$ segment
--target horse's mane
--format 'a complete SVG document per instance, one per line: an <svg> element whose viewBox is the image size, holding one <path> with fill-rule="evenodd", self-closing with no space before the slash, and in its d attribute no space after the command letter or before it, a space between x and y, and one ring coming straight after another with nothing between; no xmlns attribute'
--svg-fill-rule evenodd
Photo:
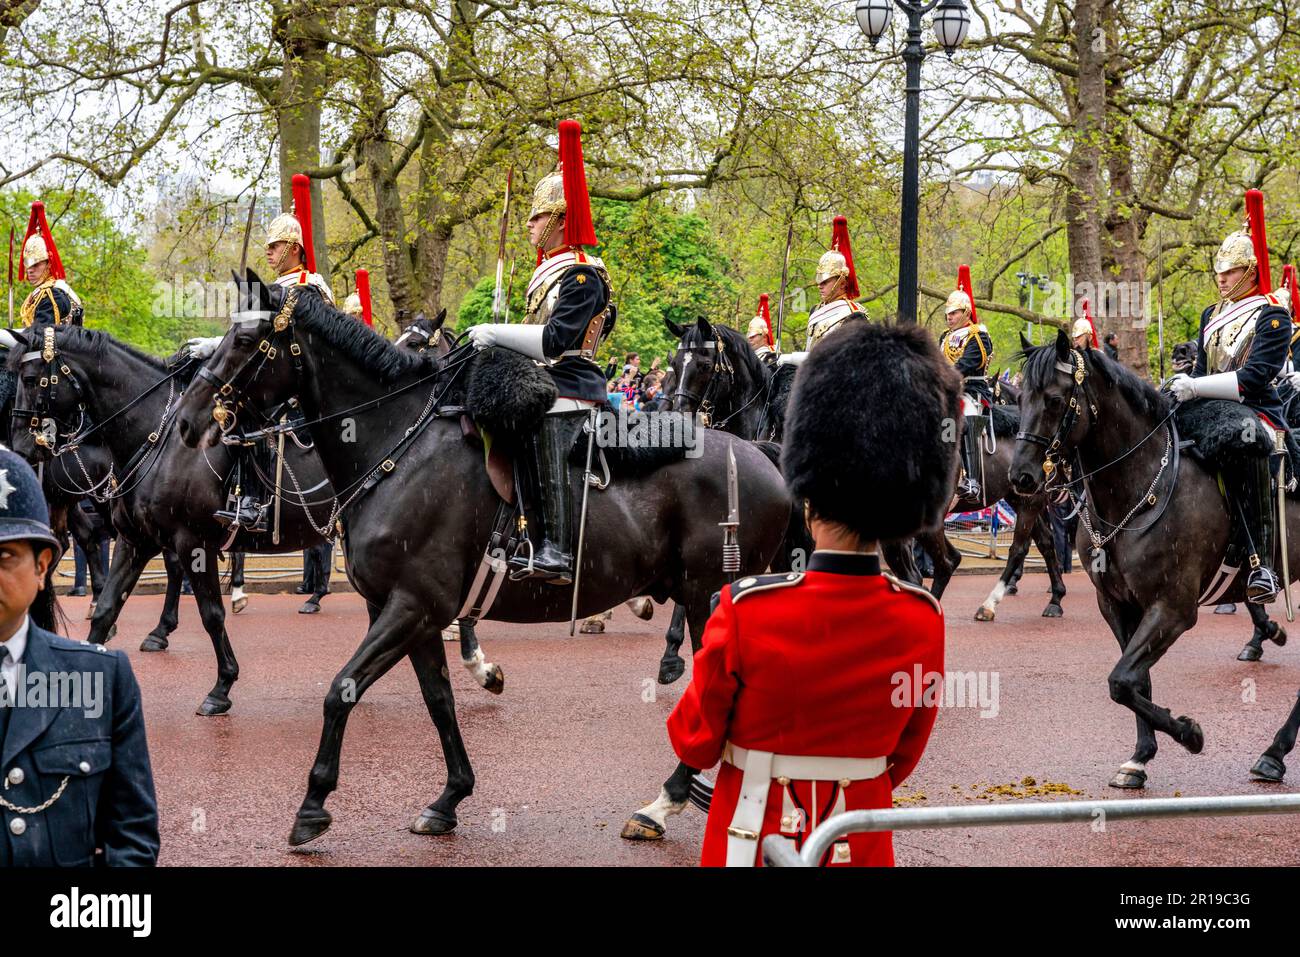
<svg viewBox="0 0 1300 957"><path fill-rule="evenodd" d="M1127 402L1138 412L1157 419L1166 416L1170 407L1170 398L1162 394L1126 366L1107 357L1101 350L1085 349L1083 353L1086 368L1117 389ZM1057 374L1056 364L1058 360L1057 344L1053 342L1032 348L1021 353L1024 359L1023 388L1033 391L1040 391L1052 382Z"/></svg>
<svg viewBox="0 0 1300 957"><path fill-rule="evenodd" d="M407 374L425 369L429 364L429 359L415 351L396 347L384 337L329 303L319 296L304 296L295 311L295 322L307 332L317 335L375 377L379 382L390 383Z"/></svg>
<svg viewBox="0 0 1300 957"><path fill-rule="evenodd" d="M765 380L767 370L750 345L746 337L736 330L728 326L717 324L710 324L715 336L723 341L728 354L749 370L751 380L761 387ZM703 348L706 341L698 325L693 323L686 329L680 344L686 348Z"/></svg>
<svg viewBox="0 0 1300 957"><path fill-rule="evenodd" d="M74 325L57 326L56 341L57 347L79 352L87 352L97 361L101 362L106 358L110 347L115 347L147 365L161 376L167 373L168 367L165 361L116 338L107 332ZM25 349L21 348L10 349L5 364L7 370L17 372L21 366L23 353L40 349L40 341L35 341Z"/></svg>

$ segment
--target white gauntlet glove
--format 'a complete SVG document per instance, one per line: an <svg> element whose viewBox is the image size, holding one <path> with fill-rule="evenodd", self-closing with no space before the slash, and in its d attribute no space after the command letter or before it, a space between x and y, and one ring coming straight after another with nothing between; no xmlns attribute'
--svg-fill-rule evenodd
<svg viewBox="0 0 1300 957"><path fill-rule="evenodd" d="M786 365L798 365L802 363L809 353L805 351L800 352L784 353L778 357L777 366Z"/></svg>
<svg viewBox="0 0 1300 957"><path fill-rule="evenodd" d="M1176 401L1181 402L1194 398L1224 399L1238 402L1242 401L1238 384L1236 372L1228 372L1196 378L1180 373L1170 381L1169 387Z"/></svg>
<svg viewBox="0 0 1300 957"><path fill-rule="evenodd" d="M543 343L544 325L525 325L485 323L470 327L469 333L470 340L477 349L481 350L494 346L499 346L522 354L538 361L548 361L544 353Z"/></svg>
<svg viewBox="0 0 1300 957"><path fill-rule="evenodd" d="M214 354L223 337L198 337L188 340L181 351L184 355L201 360L206 360Z"/></svg>

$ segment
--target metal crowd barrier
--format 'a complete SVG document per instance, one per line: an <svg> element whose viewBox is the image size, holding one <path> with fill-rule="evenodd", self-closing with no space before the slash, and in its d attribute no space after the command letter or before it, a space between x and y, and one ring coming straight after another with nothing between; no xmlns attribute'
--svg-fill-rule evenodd
<svg viewBox="0 0 1300 957"><path fill-rule="evenodd" d="M768 835L761 849L767 866L815 867L835 842L853 833L963 827L1090 822L1100 815L1104 821L1136 819L1300 813L1300 793L1279 794L1026 803L972 807L962 806L848 811L832 817L813 830L804 843L801 851L795 851L791 842L779 835Z"/></svg>

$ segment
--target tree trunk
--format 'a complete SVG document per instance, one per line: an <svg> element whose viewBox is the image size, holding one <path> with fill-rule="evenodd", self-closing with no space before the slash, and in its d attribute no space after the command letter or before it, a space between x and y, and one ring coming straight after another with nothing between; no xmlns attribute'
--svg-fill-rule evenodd
<svg viewBox="0 0 1300 957"><path fill-rule="evenodd" d="M285 52L277 115L282 206L288 210L292 201L292 175L320 166L320 134L321 104L329 84L326 61L328 25L322 15L304 11L300 5L289 9L276 25L276 34ZM311 190L313 243L317 270L328 282L331 270L326 239L323 199L320 180L312 179Z"/></svg>
<svg viewBox="0 0 1300 957"><path fill-rule="evenodd" d="M1110 209L1106 221L1109 258L1113 259L1115 284L1106 299L1105 328L1117 334L1120 360L1146 379L1150 373L1147 329L1149 322L1147 304L1146 274L1147 264L1135 215L1136 211L1131 146L1132 127L1125 115L1113 108L1107 111L1108 132L1107 165L1109 176ZM1118 102L1123 79L1115 72L1108 85L1108 102ZM1114 20L1108 18L1107 35L1112 46L1117 40Z"/></svg>
<svg viewBox="0 0 1300 957"><path fill-rule="evenodd" d="M1075 39L1078 74L1075 101L1072 105L1073 137L1068 163L1071 182L1066 198L1067 234L1071 275L1074 293L1066 304L1071 322L1082 315L1081 298L1093 299L1103 275L1101 250L1102 220L1100 200L1101 180L1100 169L1105 103L1104 54L1106 40L1098 19L1103 0L1078 0L1075 6Z"/></svg>

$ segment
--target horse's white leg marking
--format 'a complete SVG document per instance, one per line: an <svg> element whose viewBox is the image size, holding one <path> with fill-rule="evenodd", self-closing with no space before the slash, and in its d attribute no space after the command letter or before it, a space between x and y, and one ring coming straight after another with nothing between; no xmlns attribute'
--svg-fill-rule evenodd
<svg viewBox="0 0 1300 957"><path fill-rule="evenodd" d="M685 800L679 803L673 802L667 793L665 789L661 788L661 792L658 798L652 803L641 809L638 813L652 820L661 827L665 827L667 817L679 814L683 811L687 803Z"/></svg>
<svg viewBox="0 0 1300 957"><path fill-rule="evenodd" d="M1005 596L1007 589L1006 584L1000 579L990 593L983 604L982 608L990 612L994 611L999 603Z"/></svg>

